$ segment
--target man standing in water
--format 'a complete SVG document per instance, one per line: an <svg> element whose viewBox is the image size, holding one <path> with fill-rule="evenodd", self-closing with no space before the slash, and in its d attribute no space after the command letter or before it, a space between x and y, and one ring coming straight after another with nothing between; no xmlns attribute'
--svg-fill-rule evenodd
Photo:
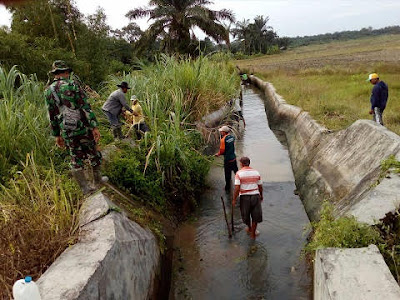
<svg viewBox="0 0 400 300"><path fill-rule="evenodd" d="M238 170L236 159L234 141L235 143L235 137L230 134L230 130L228 126L222 126L219 130L222 136L220 142L220 147L219 152L214 155L217 156L224 155L224 162L225 184L225 190L228 191L230 190L231 182L231 174L232 170L235 174Z"/></svg>
<svg viewBox="0 0 400 300"><path fill-rule="evenodd" d="M386 107L388 96L388 86L384 82L379 80L378 74L372 72L367 80L374 85L372 91L370 100L371 104L371 110L368 112L373 116L373 120L379 124L383 125L383 112Z"/></svg>
<svg viewBox="0 0 400 300"><path fill-rule="evenodd" d="M261 177L258 171L250 167L250 159L247 157L242 157L240 160L241 169L235 174L235 188L232 201L233 207L236 205L236 199L240 194L240 209L243 222L247 225L246 230L254 240L259 233L256 229L258 223L262 222L262 210L261 203L263 200L263 189Z"/></svg>

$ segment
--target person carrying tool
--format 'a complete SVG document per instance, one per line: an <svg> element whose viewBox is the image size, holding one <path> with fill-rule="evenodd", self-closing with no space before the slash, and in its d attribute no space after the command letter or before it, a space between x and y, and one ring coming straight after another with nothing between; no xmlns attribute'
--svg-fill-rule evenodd
<svg viewBox="0 0 400 300"><path fill-rule="evenodd" d="M126 112L126 117L128 121L132 125L136 132L137 139L141 139L143 133L150 131L145 121L142 108L136 96L137 95L132 95L131 100L130 98L132 105L132 113L128 112Z"/></svg>
<svg viewBox="0 0 400 300"><path fill-rule="evenodd" d="M369 114L373 115L373 120L379 124L383 125L383 112L386 107L388 96L388 88L387 84L380 80L378 74L374 73L370 74L368 79L367 79L370 83L374 85L371 95L370 99L371 105L371 109L369 112Z"/></svg>
<svg viewBox="0 0 400 300"><path fill-rule="evenodd" d="M120 123L119 118L122 112L122 108L124 108L132 113L133 111L126 102L125 95L130 88L127 82L123 82L116 86L120 88L111 93L106 101L102 107L102 109L109 121L113 132L114 140L124 139L121 128L122 124Z"/></svg>
<svg viewBox="0 0 400 300"><path fill-rule="evenodd" d="M236 159L234 141L235 143L235 137L230 134L230 130L228 126L222 126L219 130L220 134L221 132L220 147L219 152L214 155L217 156L224 155L224 162L225 184L225 190L229 192L231 185L231 176L232 170L235 174L238 170Z"/></svg>
<svg viewBox="0 0 400 300"><path fill-rule="evenodd" d="M232 202L233 207L235 206L237 197L240 196L240 209L243 223L247 225L246 230L254 240L259 233L257 230L257 224L262 222L262 210L261 203L263 200L263 189L261 177L258 171L250 167L250 159L247 157L240 157L240 169L235 176L235 187Z"/></svg>
<svg viewBox="0 0 400 300"><path fill-rule="evenodd" d="M96 117L92 110L87 98L86 94L79 84L70 78L70 72L73 70L63 61L57 60L53 63L51 72L54 76L54 81L45 91L45 98L49 114L52 135L55 137L57 146L61 148L67 148L71 157L71 165L72 174L81 188L83 193L87 194L94 191L96 187L91 187L84 173L84 160L88 159L93 169L95 185L98 185L107 178L101 176L101 153L97 148L97 144L100 139L100 134Z"/></svg>

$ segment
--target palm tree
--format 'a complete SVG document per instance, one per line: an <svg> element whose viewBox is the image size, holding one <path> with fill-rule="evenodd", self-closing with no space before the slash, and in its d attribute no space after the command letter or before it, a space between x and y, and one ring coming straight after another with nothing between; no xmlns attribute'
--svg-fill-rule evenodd
<svg viewBox="0 0 400 300"><path fill-rule="evenodd" d="M181 53L189 53L191 40L190 30L196 27L198 27L217 42L226 41L229 45L229 34L220 21L227 20L234 22L234 14L229 10L225 9L214 11L205 7L213 2L206 0L152 0L148 2L151 7L142 7L130 11L125 15L132 20L144 17L148 17L153 22L138 43L144 45L154 41L159 37L164 37L164 43L166 50Z"/></svg>

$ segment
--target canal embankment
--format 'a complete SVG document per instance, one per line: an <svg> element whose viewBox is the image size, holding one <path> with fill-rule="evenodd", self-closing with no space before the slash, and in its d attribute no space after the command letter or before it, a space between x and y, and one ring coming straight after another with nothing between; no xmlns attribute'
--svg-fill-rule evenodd
<svg viewBox="0 0 400 300"><path fill-rule="evenodd" d="M400 177L396 175L392 176L382 176L381 167L382 161L392 156L398 161L400 157L400 137L382 126L366 120L359 120L347 128L334 133L320 125L300 108L288 104L275 90L272 84L251 75L251 81L265 93L267 112L273 126L285 132L297 187L303 201L305 209L311 220L318 221L323 202L327 200L334 208L336 218L343 216L354 216L358 221L371 225L379 223L384 217L396 211L400 204L397 195L400 185ZM400 289L389 270L376 246L372 245L367 248L348 249L338 248L318 249L314 261L314 299L376 299L381 298L397 300L400 296Z"/></svg>

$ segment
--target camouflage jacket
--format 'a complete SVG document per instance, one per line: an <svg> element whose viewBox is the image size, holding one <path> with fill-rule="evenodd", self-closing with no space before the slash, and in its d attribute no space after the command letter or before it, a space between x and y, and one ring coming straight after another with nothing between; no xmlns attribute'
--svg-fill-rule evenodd
<svg viewBox="0 0 400 300"><path fill-rule="evenodd" d="M87 134L89 129L92 129L98 126L96 118L87 99L87 95L77 82L73 80L65 78L55 79L55 80L45 91L46 104L48 108L52 133L53 136L60 136L66 138L83 135ZM58 100L57 98L54 94L58 95Z"/></svg>

